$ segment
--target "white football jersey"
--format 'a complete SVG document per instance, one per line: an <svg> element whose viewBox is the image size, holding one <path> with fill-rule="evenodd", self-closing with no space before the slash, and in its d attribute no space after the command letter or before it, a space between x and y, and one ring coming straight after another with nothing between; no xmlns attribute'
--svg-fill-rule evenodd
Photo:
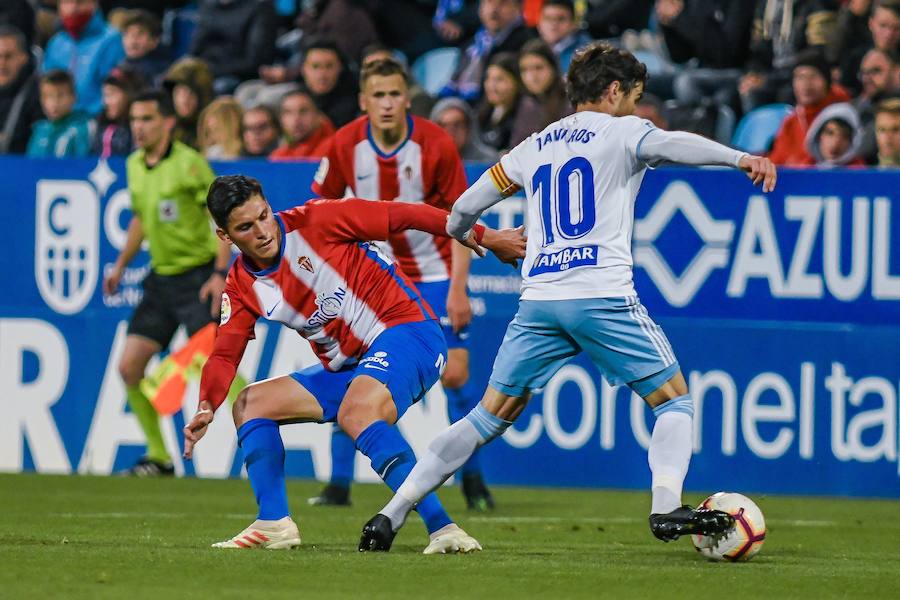
<svg viewBox="0 0 900 600"><path fill-rule="evenodd" d="M629 296L634 294L632 275L633 260L631 250L635 200L648 164L638 158L638 149L644 137L655 130L650 122L633 116L615 117L603 113L584 111L561 119L523 141L492 168L490 173L498 188L523 187L527 197L527 252L522 268L522 300L550 300Z"/></svg>

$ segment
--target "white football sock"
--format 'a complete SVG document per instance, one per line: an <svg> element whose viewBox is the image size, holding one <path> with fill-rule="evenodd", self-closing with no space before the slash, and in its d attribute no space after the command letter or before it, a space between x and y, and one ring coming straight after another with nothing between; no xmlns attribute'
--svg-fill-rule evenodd
<svg viewBox="0 0 900 600"><path fill-rule="evenodd" d="M658 415L652 434L648 455L648 460L652 475L652 503L651 514L667 514L682 505L681 498L683 483L687 473L692 451L692 416L684 412L668 411Z"/></svg>
<svg viewBox="0 0 900 600"><path fill-rule="evenodd" d="M434 440L381 513L389 518L395 531L401 528L408 514L425 495L438 487L462 466L478 448L500 435L511 425L511 421L506 421L492 414L479 403L466 416L449 427Z"/></svg>

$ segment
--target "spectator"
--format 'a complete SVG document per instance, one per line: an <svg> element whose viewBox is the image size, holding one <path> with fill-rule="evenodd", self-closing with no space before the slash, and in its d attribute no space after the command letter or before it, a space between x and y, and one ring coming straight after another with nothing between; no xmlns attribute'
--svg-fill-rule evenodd
<svg viewBox="0 0 900 600"><path fill-rule="evenodd" d="M55 69L70 69L75 83L76 104L74 109L92 115L98 114L102 108L101 95L102 82L109 73L125 56L120 34L107 23L98 9L97 0L58 0L58 13L64 29L50 39L45 52L42 70L46 72Z"/></svg>
<svg viewBox="0 0 900 600"><path fill-rule="evenodd" d="M198 120L200 112L211 102L213 95L212 75L207 64L202 60L191 57L185 57L173 64L165 74L163 82L163 86L171 96L176 118L176 122L173 134L174 139L196 149L198 148L197 139Z"/></svg>
<svg viewBox="0 0 900 600"><path fill-rule="evenodd" d="M480 98L486 65L490 63L495 55L502 52L518 52L524 43L535 36L536 32L525 25L521 15L521 0L480 0L479 9L480 28L476 34L473 41L464 51L459 65L449 84L440 92L440 96L458 96L470 102L475 102Z"/></svg>
<svg viewBox="0 0 900 600"><path fill-rule="evenodd" d="M543 40L535 39L528 42L524 45L519 55L519 69L522 82L526 92L536 100L541 109L541 116L533 125L534 131L539 131L551 123L572 112L572 108L566 96L565 86L556 61L556 57L551 49Z"/></svg>
<svg viewBox="0 0 900 600"><path fill-rule="evenodd" d="M303 58L298 69L282 66L265 66L260 69L261 80L246 82L239 87L234 95L243 106L262 104L275 108L280 107L280 102L285 93L296 89L297 79L308 90L319 108L338 127L352 120L358 113L358 90L356 81L337 45L334 41L322 38L312 38L305 41L302 52Z"/></svg>
<svg viewBox="0 0 900 600"><path fill-rule="evenodd" d="M97 118L96 125L92 133L91 154L106 158L114 155L123 156L130 154L132 150L132 140L129 119L129 111L131 100L143 87L144 81L138 73L124 66L120 66L113 69L104 81L102 88L102 96L103 110Z"/></svg>
<svg viewBox="0 0 900 600"><path fill-rule="evenodd" d="M242 127L243 150L241 155L249 158L268 157L277 147L279 142L280 130L277 116L272 109L264 105L258 105L243 112Z"/></svg>
<svg viewBox="0 0 900 600"><path fill-rule="evenodd" d="M430 119L446 130L452 139L463 160L473 161L490 164L499 160L499 153L493 148L483 143L480 139L480 133L476 117L471 107L462 98L448 97L437 102L430 115Z"/></svg>
<svg viewBox="0 0 900 600"><path fill-rule="evenodd" d="M747 73L742 76L738 85L743 112L747 112L763 104L791 101L793 67L800 56L824 51L826 42L833 38L836 24L836 4L834 0L805 0L801 2L782 0L757 0L756 10L750 43L750 55L747 66Z"/></svg>
<svg viewBox="0 0 900 600"><path fill-rule="evenodd" d="M784 119L775 138L770 159L778 165L793 166L802 166L812 164L813 159L806 150L805 141L809 126L823 109L828 105L849 100L849 96L838 86L832 86L830 69L821 57L809 57L800 61L793 70L793 87L796 103L794 111Z"/></svg>
<svg viewBox="0 0 900 600"><path fill-rule="evenodd" d="M888 54L895 60L900 59L900 0L875 0L872 4L871 14L868 20L868 35L858 40L855 45L845 49L840 63L841 69L841 82L854 92L859 90L859 83L856 77L863 57L871 49L878 49Z"/></svg>
<svg viewBox="0 0 900 600"><path fill-rule="evenodd" d="M242 109L240 104L230 97L219 97L214 100L202 111L198 120L198 143L201 154L208 160L232 160L240 157L242 148L241 126L242 122Z"/></svg>
<svg viewBox="0 0 900 600"><path fill-rule="evenodd" d="M20 154L25 152L31 132L32 125L43 117L40 106L39 88L35 62L27 49L25 34L10 25L0 25L0 154L14 153Z"/></svg>
<svg viewBox="0 0 900 600"><path fill-rule="evenodd" d="M148 11L158 19L162 19L166 10L175 9L182 7L190 3L192 0L100 0L100 8L105 15L109 15L112 11L117 9L138 10Z"/></svg>
<svg viewBox="0 0 900 600"><path fill-rule="evenodd" d="M830 64L838 64L844 56L856 51L861 47L870 45L871 37L868 26L868 20L871 13L872 0L847 0L839 10L837 21L833 34L826 47L827 57ZM851 90L852 86L847 86L846 78L842 78L842 83Z"/></svg>
<svg viewBox="0 0 900 600"><path fill-rule="evenodd" d="M458 46L476 33L480 25L478 13L479 0L438 0L432 21L432 25L441 41L442 46Z"/></svg>
<svg viewBox="0 0 900 600"><path fill-rule="evenodd" d="M160 45L162 30L160 21L154 14L144 10L136 10L129 13L124 20L122 31L123 46L126 57L123 63L141 74L144 80L154 86L165 72L171 62L166 52Z"/></svg>
<svg viewBox="0 0 900 600"><path fill-rule="evenodd" d="M306 47L301 70L303 82L319 109L326 114L335 127L340 127L354 119L359 111L357 95L358 87L355 79L334 42L320 39L309 42Z"/></svg>
<svg viewBox="0 0 900 600"><path fill-rule="evenodd" d="M881 50L873 48L866 53L860 65L859 74L859 80L861 84L861 92L853 103L860 116L862 127L862 141L860 149L860 155L873 165L877 160L877 151L874 128L875 108L881 101L892 96L900 95L900 64L896 63L889 55Z"/></svg>
<svg viewBox="0 0 900 600"><path fill-rule="evenodd" d="M878 152L878 166L882 168L900 168L900 98L893 98L882 102L876 109L875 129Z"/></svg>
<svg viewBox="0 0 900 600"><path fill-rule="evenodd" d="M275 34L277 18L273 0L203 0L200 5L197 27L191 42L189 53L207 62L213 74L216 95L232 93L239 83L256 77L261 66L271 64L275 57Z"/></svg>
<svg viewBox="0 0 900 600"><path fill-rule="evenodd" d="M72 110L76 103L75 85L72 76L67 72L56 68L44 74L40 81L40 102L47 119L37 122L27 147L27 155L31 157L78 157L90 155L90 118L83 113Z"/></svg>
<svg viewBox="0 0 900 600"><path fill-rule="evenodd" d="M515 146L536 130L535 125L541 118L541 109L537 102L525 93L518 72L518 63L516 55L512 53L500 53L493 57L487 67L484 85L484 96L478 112L481 140L502 153Z"/></svg>
<svg viewBox="0 0 900 600"><path fill-rule="evenodd" d="M754 5L747 0L657 0L656 13L671 60L679 64L689 63L674 79L674 91L677 101L686 104L698 104L704 98L713 97L716 103L739 108L736 84L741 75L741 70L748 56Z"/></svg>
<svg viewBox="0 0 900 600"><path fill-rule="evenodd" d="M370 2L358 0L314 0L302 3L304 8L296 21L305 38L314 37L334 39L341 53L354 63L360 62L364 48L368 45L378 43L378 36L369 6ZM404 19L395 19L400 27L411 27L407 21L408 14L404 14ZM388 14L394 15L403 13L389 12ZM394 36L385 39L398 40Z"/></svg>
<svg viewBox="0 0 900 600"><path fill-rule="evenodd" d="M360 64L361 69L367 65L379 60L387 58L400 62L404 67L407 72L409 79L409 93L411 106L409 110L410 114L427 118L434 104L434 100L423 87L408 74L408 68L404 61L399 59L394 54L388 47L382 44L372 44L364 49L362 53L362 60Z"/></svg>
<svg viewBox="0 0 900 600"><path fill-rule="evenodd" d="M319 110L312 96L308 91L298 88L288 93L282 98L280 110L280 120L285 142L270 155L271 160L317 159L326 155L331 136L335 133L335 127L328 117Z"/></svg>
<svg viewBox="0 0 900 600"><path fill-rule="evenodd" d="M590 36L581 30L575 16L573 0L544 0L540 13L537 29L541 39L550 47L557 58L559 66L557 70L568 71L569 64L573 55L576 50L591 41Z"/></svg>
<svg viewBox="0 0 900 600"><path fill-rule="evenodd" d="M861 138L860 123L858 115L851 105L847 103L836 103L825 108L816 118L810 126L806 139L806 148L813 160L810 164L823 168L828 168L838 166L865 166L864 162L858 155Z"/></svg>
<svg viewBox="0 0 900 600"><path fill-rule="evenodd" d="M34 42L35 26L35 11L31 4L28 0L7 0L0 5L0 27L5 26L14 28L25 37L24 48L30 49Z"/></svg>
<svg viewBox="0 0 900 600"><path fill-rule="evenodd" d="M664 115L663 104L660 98L652 94L644 93L639 101L635 105L634 115L642 119L648 120L656 127L663 130L669 129L668 121Z"/></svg>
<svg viewBox="0 0 900 600"><path fill-rule="evenodd" d="M594 38L616 38L621 36L623 32L629 29L640 31L648 28L649 20L653 5L653 0L587 0L587 5L585 18L589 34Z"/></svg>

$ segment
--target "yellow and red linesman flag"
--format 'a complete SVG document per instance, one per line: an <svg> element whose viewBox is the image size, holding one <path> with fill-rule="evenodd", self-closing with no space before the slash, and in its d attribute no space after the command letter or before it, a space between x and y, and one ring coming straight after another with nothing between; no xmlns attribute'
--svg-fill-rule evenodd
<svg viewBox="0 0 900 600"><path fill-rule="evenodd" d="M181 349L172 353L160 363L153 373L143 379L140 384L141 390L151 402L157 412L162 416L172 415L181 409L188 384L200 379L203 367L213 350L217 325L210 323L193 335ZM246 380L238 374L235 378L228 395L229 400L233 400L239 390L246 385Z"/></svg>

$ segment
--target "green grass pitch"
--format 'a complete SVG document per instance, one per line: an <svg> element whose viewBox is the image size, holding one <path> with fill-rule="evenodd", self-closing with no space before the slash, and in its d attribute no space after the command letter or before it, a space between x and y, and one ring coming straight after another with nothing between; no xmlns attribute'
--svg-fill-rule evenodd
<svg viewBox="0 0 900 600"><path fill-rule="evenodd" d="M565 598L819 598L832 597L877 598L897 597L900 573L900 506L899 502L795 498L753 495L768 520L768 538L760 554L748 564L719 564L702 560L686 539L666 545L653 539L646 524L647 493L495 487L498 510L486 515L465 511L458 489L444 488L440 495L459 523L484 544L484 552L472 555L422 556L427 537L418 517L414 515L388 554L360 554L355 550L361 524L385 502L389 492L381 485L357 485L352 492L353 508L308 507L305 500L320 489L318 482L290 482L288 491L304 544L295 551L213 550L208 544L230 537L252 522L255 506L246 480L151 480L27 475L0 475L0 598L102 598L167 600L177 598ZM700 494L687 494L689 502L703 499Z"/></svg>

